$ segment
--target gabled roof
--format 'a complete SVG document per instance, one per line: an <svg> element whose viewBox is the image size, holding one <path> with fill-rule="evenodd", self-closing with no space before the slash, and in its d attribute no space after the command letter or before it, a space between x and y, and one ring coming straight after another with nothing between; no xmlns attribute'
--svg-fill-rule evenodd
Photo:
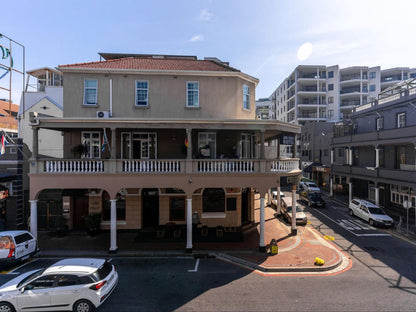
<svg viewBox="0 0 416 312"><path fill-rule="evenodd" d="M197 71L239 72L239 70L233 68L223 63L212 60L199 60L192 58L175 58L159 56L142 56L138 57L130 57L115 59L110 59L102 61L94 62L61 65L57 68L64 71L66 68L103 69L119 69L142 70L174 71Z"/></svg>

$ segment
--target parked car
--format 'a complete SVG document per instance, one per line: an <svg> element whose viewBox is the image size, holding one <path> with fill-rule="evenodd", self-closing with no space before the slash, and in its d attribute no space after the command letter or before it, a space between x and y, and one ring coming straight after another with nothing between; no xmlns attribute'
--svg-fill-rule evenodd
<svg viewBox="0 0 416 312"><path fill-rule="evenodd" d="M321 192L320 188L314 183L313 182L301 181L299 184L299 190L302 191L317 192Z"/></svg>
<svg viewBox="0 0 416 312"><path fill-rule="evenodd" d="M282 213L285 219L290 223L292 222L292 199L288 197L284 197L282 200ZM304 212L300 206L296 204L296 224L305 225L307 224L307 218Z"/></svg>
<svg viewBox="0 0 416 312"><path fill-rule="evenodd" d="M301 191L299 196L300 200L301 201L305 203L310 207L312 206L317 207L325 207L325 202L322 197L321 193L315 192Z"/></svg>
<svg viewBox="0 0 416 312"><path fill-rule="evenodd" d="M0 265L5 265L20 261L27 259L32 256L38 251L37 242L36 238L28 231L4 231L0 233Z"/></svg>
<svg viewBox="0 0 416 312"><path fill-rule="evenodd" d="M277 191L272 191L271 194L271 200L270 204L275 206L276 208L277 206L278 195ZM284 193L280 191L280 198L283 199L281 198L285 197L285 195Z"/></svg>
<svg viewBox="0 0 416 312"><path fill-rule="evenodd" d="M0 311L61 311L88 312L93 311L104 302L115 288L118 282L118 274L114 265L103 259L85 258L79 259L73 258L59 261L47 268L35 270L22 274L3 285L0 289Z"/></svg>
<svg viewBox="0 0 416 312"><path fill-rule="evenodd" d="M374 204L365 200L359 199L353 199L349 205L349 214L352 216L356 216L366 221L371 225L376 225L388 227L391 227L393 223L393 219L384 212L381 208Z"/></svg>

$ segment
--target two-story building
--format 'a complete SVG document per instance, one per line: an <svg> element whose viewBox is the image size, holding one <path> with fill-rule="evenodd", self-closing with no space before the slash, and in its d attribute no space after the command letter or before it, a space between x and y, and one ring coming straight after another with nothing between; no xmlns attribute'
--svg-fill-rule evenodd
<svg viewBox="0 0 416 312"><path fill-rule="evenodd" d="M414 78L388 88L380 94L378 100L356 108L350 122L340 123L334 127L334 136L332 142L331 160L334 189L348 184L346 191L348 191L350 201L354 197L368 199L384 207L393 215L397 217L401 216L406 217L406 211L403 204L410 201L415 208L416 175L416 84ZM410 215L414 217L414 209L410 209Z"/></svg>
<svg viewBox="0 0 416 312"><path fill-rule="evenodd" d="M285 138L294 138L300 131L299 126L273 120L255 120L255 90L258 80L214 58L200 60L193 56L101 54L102 61L58 66L64 77L62 118L41 116L32 119L33 143L30 173L31 229L36 236L38 228L45 227L51 220L39 219L38 204L44 190L55 190L61 201L62 213L67 217L69 228L81 228L86 215L96 212L102 215L101 227L110 230L110 251L117 251L117 230L142 230L167 226L182 227L186 240L186 249L191 251L193 242L192 219L199 219L199 228L225 228L233 230L254 221L254 189L260 193L260 249L264 249L264 198L269 189L280 185L280 177L300 177L299 160L294 157L287 159L279 158L265 159L265 142ZM63 158L41 158L38 152L38 133L40 129L55 130L64 136Z"/></svg>

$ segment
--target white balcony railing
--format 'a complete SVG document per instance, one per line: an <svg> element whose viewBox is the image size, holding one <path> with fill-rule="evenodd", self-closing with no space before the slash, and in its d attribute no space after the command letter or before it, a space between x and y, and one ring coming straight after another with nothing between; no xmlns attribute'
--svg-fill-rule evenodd
<svg viewBox="0 0 416 312"><path fill-rule="evenodd" d="M46 160L44 168L45 172L68 173L89 173L104 172L104 161L100 160Z"/></svg>
<svg viewBox="0 0 416 312"><path fill-rule="evenodd" d="M196 159L188 160L184 159L178 160L155 159L149 160L119 160L113 159L97 160L91 159L57 160L38 160L31 169L31 173L105 173L109 174L116 173L215 173L287 173L295 170L299 170L299 160L295 158L290 159L272 160L244 159Z"/></svg>
<svg viewBox="0 0 416 312"><path fill-rule="evenodd" d="M167 173L171 173L180 172L181 165L181 161L177 160L123 160L123 172L144 172Z"/></svg>

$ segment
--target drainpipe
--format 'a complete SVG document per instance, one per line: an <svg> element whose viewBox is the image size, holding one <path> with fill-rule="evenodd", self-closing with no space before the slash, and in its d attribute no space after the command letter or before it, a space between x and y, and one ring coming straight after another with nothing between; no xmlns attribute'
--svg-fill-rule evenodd
<svg viewBox="0 0 416 312"><path fill-rule="evenodd" d="M109 94L110 99L109 100L110 106L110 110L109 114L111 118L112 117L113 105L112 87L112 78L110 78L109 84L110 82L109 88L110 96Z"/></svg>

